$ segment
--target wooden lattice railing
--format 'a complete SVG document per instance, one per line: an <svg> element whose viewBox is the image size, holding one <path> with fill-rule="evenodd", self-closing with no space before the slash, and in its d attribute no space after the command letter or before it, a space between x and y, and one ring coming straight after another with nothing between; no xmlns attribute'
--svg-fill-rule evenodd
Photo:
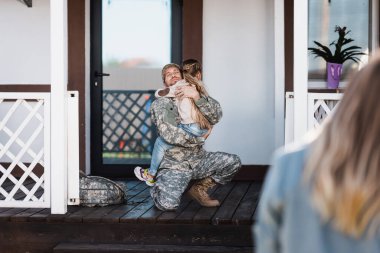
<svg viewBox="0 0 380 253"><path fill-rule="evenodd" d="M0 207L50 207L50 93L6 93L0 93Z"/></svg>

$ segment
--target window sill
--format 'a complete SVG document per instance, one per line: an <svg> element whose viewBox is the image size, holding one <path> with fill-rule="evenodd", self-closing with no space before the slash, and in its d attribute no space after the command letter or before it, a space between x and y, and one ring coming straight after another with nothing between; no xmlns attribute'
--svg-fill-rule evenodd
<svg viewBox="0 0 380 253"><path fill-rule="evenodd" d="M325 81L309 81L308 84L308 88L309 90L314 89L322 89L330 90L327 87L327 82ZM348 82L346 81L341 81L339 84L339 88L337 89L344 89L346 86Z"/></svg>

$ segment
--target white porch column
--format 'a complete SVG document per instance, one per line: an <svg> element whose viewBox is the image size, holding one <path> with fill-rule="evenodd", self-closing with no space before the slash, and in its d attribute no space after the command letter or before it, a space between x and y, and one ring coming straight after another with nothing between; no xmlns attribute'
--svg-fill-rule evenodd
<svg viewBox="0 0 380 253"><path fill-rule="evenodd" d="M285 103L285 40L284 29L285 25L284 20L284 0L275 0L274 13L275 23L274 32L274 39L275 43L274 47L275 55L275 146L276 148L284 145L285 137L285 111L284 107Z"/></svg>
<svg viewBox="0 0 380 253"><path fill-rule="evenodd" d="M63 214L67 212L67 116L66 112L67 108L66 104L67 84L67 36L67 0L50 0L50 7L51 59L51 213L56 214Z"/></svg>
<svg viewBox="0 0 380 253"><path fill-rule="evenodd" d="M308 1L304 0L294 0L294 140L299 141L305 134L307 130L307 99L308 77L308 58L307 54L308 40Z"/></svg>

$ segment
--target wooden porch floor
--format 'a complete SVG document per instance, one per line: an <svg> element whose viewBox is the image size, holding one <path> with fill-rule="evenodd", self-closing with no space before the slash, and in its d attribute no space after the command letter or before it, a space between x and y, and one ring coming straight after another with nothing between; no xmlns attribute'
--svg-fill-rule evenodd
<svg viewBox="0 0 380 253"><path fill-rule="evenodd" d="M261 186L261 182L235 181L223 186L216 187L210 195L221 201L221 206L217 208L206 208L193 201L185 195L178 210L174 212L163 212L154 207L146 184L135 180L127 180L128 190L128 200L126 204L90 208L90 207L69 206L66 215L51 215L49 209L0 208L0 244L1 252L146 252L253 252L253 247L251 231Z"/></svg>

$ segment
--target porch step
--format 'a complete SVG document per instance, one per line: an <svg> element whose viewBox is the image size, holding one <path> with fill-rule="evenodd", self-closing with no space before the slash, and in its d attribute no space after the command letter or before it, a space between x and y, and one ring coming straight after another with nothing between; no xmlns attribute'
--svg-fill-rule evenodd
<svg viewBox="0 0 380 253"><path fill-rule="evenodd" d="M80 243L59 243L53 250L54 253L101 253L105 252L116 253L126 253L130 252L139 253L202 253L232 253L236 252L243 253L252 253L253 251L252 247L240 247L218 246L196 246L182 245L184 246L176 245L152 245L110 244L81 243Z"/></svg>

